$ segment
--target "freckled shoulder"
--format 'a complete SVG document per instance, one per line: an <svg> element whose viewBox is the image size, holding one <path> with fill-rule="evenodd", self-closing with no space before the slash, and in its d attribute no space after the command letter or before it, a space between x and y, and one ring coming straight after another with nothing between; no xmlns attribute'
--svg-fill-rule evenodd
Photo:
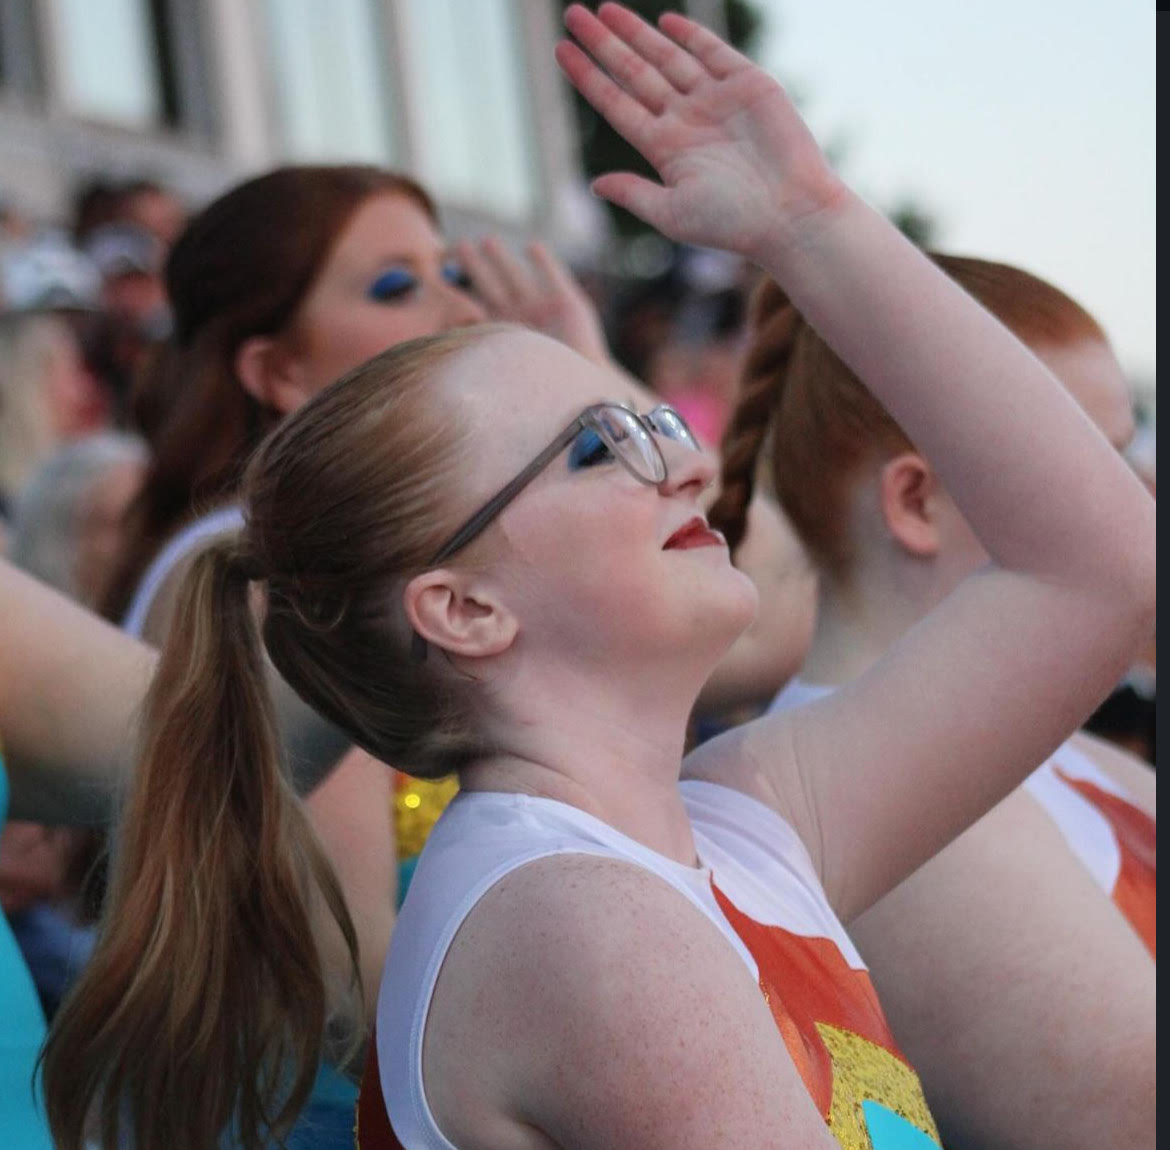
<svg viewBox="0 0 1170 1150"><path fill-rule="evenodd" d="M436 985L423 1051L426 1094L441 1128L456 1144L472 1143L485 1128L499 1128L503 1115L519 1116L522 1123L546 1132L557 1144L632 1145L651 1148L781 1144L781 1130L801 1131L810 1146L832 1145L747 969L714 924L664 880L628 862L585 855L562 855L540 860L511 873L484 896L457 933ZM579 1142L582 1129L592 1132L586 1143Z"/></svg>

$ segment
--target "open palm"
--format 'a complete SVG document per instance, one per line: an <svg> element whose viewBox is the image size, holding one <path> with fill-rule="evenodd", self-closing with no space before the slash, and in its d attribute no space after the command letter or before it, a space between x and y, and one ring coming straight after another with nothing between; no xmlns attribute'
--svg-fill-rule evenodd
<svg viewBox="0 0 1170 1150"><path fill-rule="evenodd" d="M610 173L594 181L595 192L631 211L676 241L722 248L752 257L770 233L787 228L833 201L837 184L816 143L778 82L706 29L675 13L662 16L659 31L619 4L605 2L595 15L577 4L566 11L566 25L578 43L566 41L557 46L557 60L573 85L654 166L662 184L628 173Z"/></svg>

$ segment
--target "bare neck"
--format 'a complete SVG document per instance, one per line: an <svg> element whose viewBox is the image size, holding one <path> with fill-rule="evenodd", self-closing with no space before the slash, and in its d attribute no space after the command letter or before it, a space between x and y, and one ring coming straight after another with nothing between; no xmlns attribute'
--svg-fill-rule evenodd
<svg viewBox="0 0 1170 1150"><path fill-rule="evenodd" d="M902 564L893 564L885 568L857 569L848 579L840 580L826 575L820 580L818 609L813 639L799 675L806 682L838 687L861 675L907 630L931 609L941 596L931 585L927 572Z"/></svg>
<svg viewBox="0 0 1170 1150"><path fill-rule="evenodd" d="M493 691L498 700L490 735L500 751L466 768L461 782L466 790L517 792L553 799L584 810L646 846L685 865L695 865L696 853L691 827L678 788L688 714L703 678L670 670L622 675L563 665L519 670L511 681Z"/></svg>

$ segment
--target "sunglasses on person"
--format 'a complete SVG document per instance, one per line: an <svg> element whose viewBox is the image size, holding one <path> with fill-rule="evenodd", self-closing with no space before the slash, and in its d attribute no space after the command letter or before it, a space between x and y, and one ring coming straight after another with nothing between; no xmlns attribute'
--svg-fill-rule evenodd
<svg viewBox="0 0 1170 1150"><path fill-rule="evenodd" d="M474 541L531 482L564 450L571 447L575 470L616 459L637 481L654 486L666 481L668 473L667 465L656 437L667 439L696 451L702 451L701 445L680 413L669 405L659 405L643 416L622 404L609 402L591 405L578 414L529 464L464 522L435 553L427 564L433 567L447 560ZM427 642L415 633L412 652L416 661L426 660Z"/></svg>

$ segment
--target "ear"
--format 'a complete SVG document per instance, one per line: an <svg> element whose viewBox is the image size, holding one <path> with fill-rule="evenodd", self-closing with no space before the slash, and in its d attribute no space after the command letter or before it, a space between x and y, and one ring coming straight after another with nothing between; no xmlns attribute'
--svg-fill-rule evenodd
<svg viewBox="0 0 1170 1150"><path fill-rule="evenodd" d="M261 404L282 414L290 413L307 401L309 395L295 359L276 336L253 336L243 341L237 350L234 363L235 373L246 391Z"/></svg>
<svg viewBox="0 0 1170 1150"><path fill-rule="evenodd" d="M487 586L468 573L437 569L418 575L407 584L403 594L404 609L414 631L428 642L452 654L470 658L483 658L503 653L511 646L519 632L519 621Z"/></svg>
<svg viewBox="0 0 1170 1150"><path fill-rule="evenodd" d="M937 477L925 459L913 452L906 452L896 456L883 465L879 473L880 502L887 529L897 542L912 555L925 558L937 555L941 542L939 514L941 501L945 494Z"/></svg>

